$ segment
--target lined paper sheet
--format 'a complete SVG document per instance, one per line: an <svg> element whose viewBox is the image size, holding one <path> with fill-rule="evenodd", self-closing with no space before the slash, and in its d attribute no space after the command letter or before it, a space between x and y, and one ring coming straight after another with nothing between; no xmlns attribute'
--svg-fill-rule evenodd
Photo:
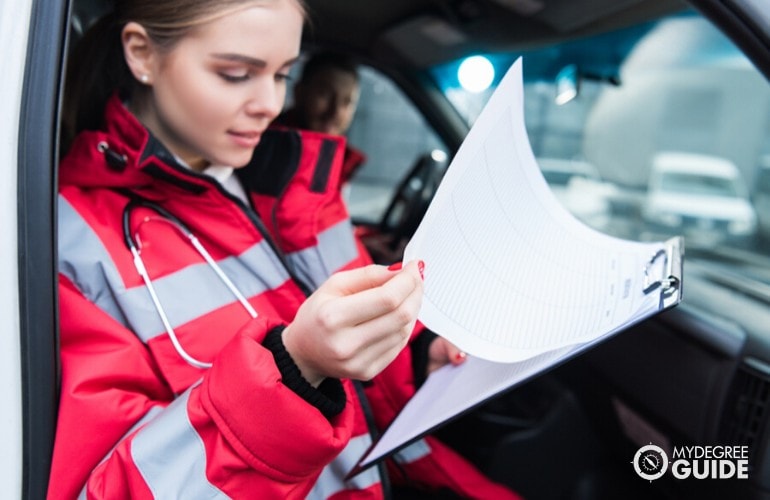
<svg viewBox="0 0 770 500"><path fill-rule="evenodd" d="M671 251L670 242L642 243L614 238L589 228L568 213L551 193L534 158L524 126L522 64L519 59L506 74L452 161L424 219L405 251L404 261L425 260L425 293L419 319L430 329L448 339L471 356L460 366L446 366L434 372L354 469L355 474L455 416L589 348L625 328L679 301L681 297L659 289L644 291L648 281L669 277L666 261L681 265L680 254L669 260L651 258L663 249Z"/></svg>
<svg viewBox="0 0 770 500"><path fill-rule="evenodd" d="M553 195L541 173L531 149L524 124L521 59L512 66L473 127L450 166L421 225L406 248L403 261L425 260L425 293L419 318L426 326L470 354L494 361L507 362L520 361L552 349L589 341L622 324L635 315L644 313L636 290L640 290L643 266L663 244L632 242L611 237L590 229L567 212Z"/></svg>

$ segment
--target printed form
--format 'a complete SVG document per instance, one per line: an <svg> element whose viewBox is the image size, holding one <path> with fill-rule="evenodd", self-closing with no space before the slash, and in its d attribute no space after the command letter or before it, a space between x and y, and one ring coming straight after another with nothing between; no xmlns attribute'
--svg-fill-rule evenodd
<svg viewBox="0 0 770 500"><path fill-rule="evenodd" d="M664 261L653 257L665 248L664 242L646 243L617 239L594 230L577 220L555 198L540 171L529 143L524 121L521 58L509 70L473 126L448 169L421 224L405 250L404 263L419 258L425 262L425 293L418 319L430 329L449 340L470 356L461 366L447 366L433 373L361 461L358 470L369 466L456 415L553 366L622 329L661 310L661 288L645 291L650 276L665 277Z"/></svg>

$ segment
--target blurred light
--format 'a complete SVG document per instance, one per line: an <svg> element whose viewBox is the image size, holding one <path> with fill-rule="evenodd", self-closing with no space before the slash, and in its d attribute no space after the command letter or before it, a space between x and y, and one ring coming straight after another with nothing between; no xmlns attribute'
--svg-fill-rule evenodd
<svg viewBox="0 0 770 500"><path fill-rule="evenodd" d="M436 149L435 149L431 152L431 156L434 161L439 162L443 162L447 160L448 159L448 155L444 151Z"/></svg>
<svg viewBox="0 0 770 500"><path fill-rule="evenodd" d="M465 59L461 64L458 70L458 79L462 87L466 90L473 93L481 92L489 88L494 79L495 71L491 62L485 56L472 56Z"/></svg>

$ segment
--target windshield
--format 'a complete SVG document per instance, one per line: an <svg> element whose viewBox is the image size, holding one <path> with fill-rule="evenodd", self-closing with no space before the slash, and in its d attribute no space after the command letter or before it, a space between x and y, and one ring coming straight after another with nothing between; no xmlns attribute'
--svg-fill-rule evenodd
<svg viewBox="0 0 770 500"><path fill-rule="evenodd" d="M684 236L686 248L703 250L702 258L722 258L735 248L742 248L742 254L766 258L770 248L770 192L766 166L770 157L770 85L739 50L705 18L686 10L670 17L610 33L529 51L485 55L495 69L492 85L484 90L467 91L457 76L463 60L432 68L432 75L452 103L471 125L510 64L522 56L525 82L525 120L531 146L551 187L563 188L569 173L553 174L546 164L559 160L565 165L586 164L598 174L588 182L569 183L569 196L559 197L569 211L598 230L627 239L658 240L677 235ZM686 158L692 172L666 172L655 183L650 180L654 162L663 153L668 158ZM725 210L711 198L699 201L694 195L748 199L747 209ZM665 203L651 193L650 185L669 194ZM728 165L730 175L716 175L713 170ZM752 104L745 106L748 95Z"/></svg>

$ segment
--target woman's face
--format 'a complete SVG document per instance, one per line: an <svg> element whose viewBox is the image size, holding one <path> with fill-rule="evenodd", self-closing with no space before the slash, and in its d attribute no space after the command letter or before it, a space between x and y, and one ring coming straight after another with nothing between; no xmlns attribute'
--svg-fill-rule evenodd
<svg viewBox="0 0 770 500"><path fill-rule="evenodd" d="M281 110L284 102L287 75L299 53L304 14L293 0L280 0L258 4L229 14L200 26L176 44L172 50L154 59L149 104L138 113L141 121L172 151L194 169L199 170L211 164L240 167L248 162L264 131Z"/></svg>

